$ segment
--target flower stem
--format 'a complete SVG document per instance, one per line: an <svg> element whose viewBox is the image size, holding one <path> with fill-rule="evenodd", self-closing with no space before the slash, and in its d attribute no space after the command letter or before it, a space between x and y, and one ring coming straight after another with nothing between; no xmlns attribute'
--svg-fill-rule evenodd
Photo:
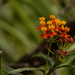
<svg viewBox="0 0 75 75"><path fill-rule="evenodd" d="M46 75L46 72L48 68L48 62L49 56L51 45L51 44L50 42L48 50L47 59L45 67L45 74L43 75Z"/></svg>
<svg viewBox="0 0 75 75"><path fill-rule="evenodd" d="M3 71L2 64L2 51L0 51L0 75L3 75Z"/></svg>

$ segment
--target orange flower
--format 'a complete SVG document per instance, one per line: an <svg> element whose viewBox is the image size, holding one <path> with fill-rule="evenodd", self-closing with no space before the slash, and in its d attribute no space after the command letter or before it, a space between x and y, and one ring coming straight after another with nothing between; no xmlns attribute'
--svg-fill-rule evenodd
<svg viewBox="0 0 75 75"><path fill-rule="evenodd" d="M40 39L41 38L47 39L48 34L47 33L49 32L46 31L45 33L40 35Z"/></svg>
<svg viewBox="0 0 75 75"><path fill-rule="evenodd" d="M66 32L69 32L70 30L71 29L66 26L65 29Z"/></svg>
<svg viewBox="0 0 75 75"><path fill-rule="evenodd" d="M54 35L57 35L57 33L53 31L54 32L50 31L48 35L49 36L52 38Z"/></svg>
<svg viewBox="0 0 75 75"><path fill-rule="evenodd" d="M62 32L60 35L60 37L64 37L67 38L71 36L66 33L66 32Z"/></svg>
<svg viewBox="0 0 75 75"><path fill-rule="evenodd" d="M66 21L61 21L61 25L65 25L66 23Z"/></svg>
<svg viewBox="0 0 75 75"><path fill-rule="evenodd" d="M64 31L65 29L66 28L62 25L60 29L60 30Z"/></svg>
<svg viewBox="0 0 75 75"><path fill-rule="evenodd" d="M55 29L58 33L59 30L59 27L55 25Z"/></svg>
<svg viewBox="0 0 75 75"><path fill-rule="evenodd" d="M37 30L42 31L41 38L43 37L45 40L49 35L52 39L53 36L57 36L60 35L59 39L60 37L64 37L67 38L71 36L66 33L70 31L70 30L71 29L66 26L65 28L66 21L61 21L60 19L56 19L54 15L50 15L50 20L46 22L45 21L45 17L41 17L39 18L40 22L40 27L39 25Z"/></svg>

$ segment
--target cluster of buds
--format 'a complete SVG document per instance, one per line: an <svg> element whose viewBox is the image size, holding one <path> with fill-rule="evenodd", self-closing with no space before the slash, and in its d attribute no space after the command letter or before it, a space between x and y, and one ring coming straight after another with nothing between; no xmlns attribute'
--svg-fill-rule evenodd
<svg viewBox="0 0 75 75"><path fill-rule="evenodd" d="M67 56L68 52L66 51L60 50L55 51L58 52L56 53L62 57L60 58L63 58Z"/></svg>
<svg viewBox="0 0 75 75"><path fill-rule="evenodd" d="M67 38L71 36L66 33L70 31L70 27L69 29L66 25L65 27L66 21L62 21L58 19L55 19L57 18L53 15L50 15L50 21L49 19L46 23L45 18L46 17L41 17L39 18L40 22L40 25L38 29L36 30L42 31L42 33L40 37L40 38L44 37L42 38L46 39L50 37L51 38L55 36L58 36L59 34L59 38L64 38L62 37Z"/></svg>
<svg viewBox="0 0 75 75"><path fill-rule="evenodd" d="M72 43L73 42L73 38L71 37L69 38L63 38L59 39L60 44L62 42L68 42Z"/></svg>

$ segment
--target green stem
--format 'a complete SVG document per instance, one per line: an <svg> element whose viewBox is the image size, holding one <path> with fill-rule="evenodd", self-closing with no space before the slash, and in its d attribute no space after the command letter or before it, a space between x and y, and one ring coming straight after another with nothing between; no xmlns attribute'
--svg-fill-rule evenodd
<svg viewBox="0 0 75 75"><path fill-rule="evenodd" d="M46 75L47 67L48 69L48 64L49 54L51 46L51 44L50 42L48 50L47 59L45 67L45 74L43 75Z"/></svg>
<svg viewBox="0 0 75 75"><path fill-rule="evenodd" d="M2 51L0 51L0 75L3 75L3 71L2 64Z"/></svg>
<svg viewBox="0 0 75 75"><path fill-rule="evenodd" d="M64 48L64 49L68 48L70 44L70 43Z"/></svg>

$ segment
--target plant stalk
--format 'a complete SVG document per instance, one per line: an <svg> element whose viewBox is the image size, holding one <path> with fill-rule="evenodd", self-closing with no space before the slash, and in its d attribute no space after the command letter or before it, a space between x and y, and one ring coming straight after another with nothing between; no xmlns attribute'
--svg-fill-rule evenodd
<svg viewBox="0 0 75 75"><path fill-rule="evenodd" d="M47 75L46 74L48 67L48 63L49 55L51 46L51 42L49 45L47 56L47 59L45 67L45 74L43 75Z"/></svg>
<svg viewBox="0 0 75 75"><path fill-rule="evenodd" d="M0 51L0 75L3 75L3 71L2 62L2 51Z"/></svg>

